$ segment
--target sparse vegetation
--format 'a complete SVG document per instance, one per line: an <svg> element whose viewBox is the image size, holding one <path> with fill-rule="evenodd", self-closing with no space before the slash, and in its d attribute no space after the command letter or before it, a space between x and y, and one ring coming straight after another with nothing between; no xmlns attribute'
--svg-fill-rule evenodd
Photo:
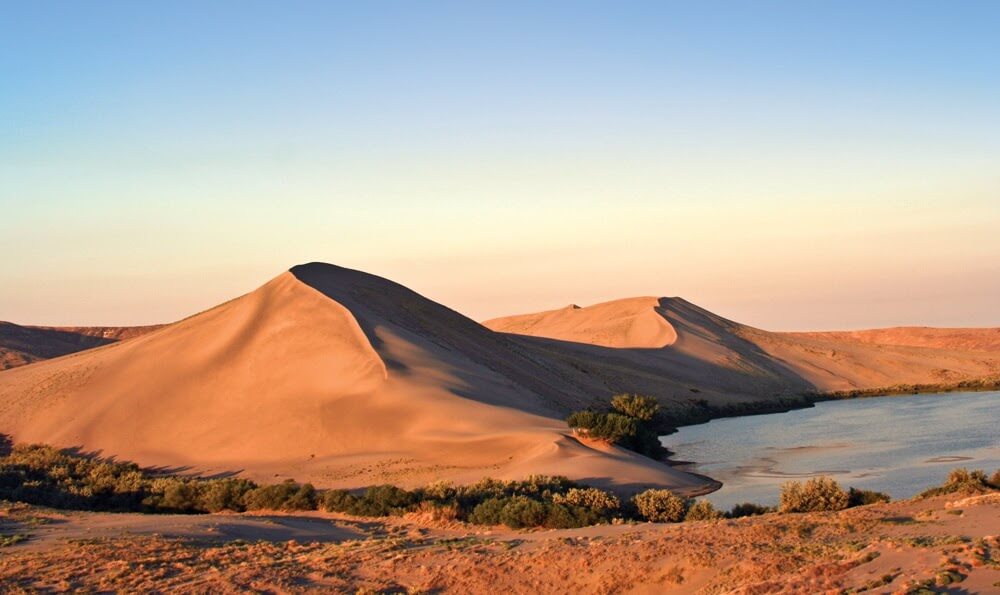
<svg viewBox="0 0 1000 595"><path fill-rule="evenodd" d="M993 375L979 378L967 379L955 382L924 384L899 384L885 387L816 393L810 393L805 396L812 402L831 400L876 397L895 395L908 395L926 393L966 392L971 391L988 391L1000 389L1000 375Z"/></svg>
<svg viewBox="0 0 1000 595"><path fill-rule="evenodd" d="M951 471L946 481L943 485L929 489L921 493L918 497L923 498L946 494L958 493L963 494L974 494L983 493L995 489L1000 489L1000 482L995 481L1000 477L1000 471L994 473L989 479L982 470L976 470L970 471L965 468L959 468Z"/></svg>
<svg viewBox="0 0 1000 595"><path fill-rule="evenodd" d="M853 507L879 503L887 503L892 500L887 494L875 491L859 489L851 487L848 492L848 507Z"/></svg>
<svg viewBox="0 0 1000 595"><path fill-rule="evenodd" d="M729 518L737 518L767 514L776 510L774 508L763 506L753 503L746 502L734 505L732 509L725 515Z"/></svg>
<svg viewBox="0 0 1000 595"><path fill-rule="evenodd" d="M724 514L716 509L708 500L700 500L691 504L687 511L684 520L689 521L716 520L724 518Z"/></svg>

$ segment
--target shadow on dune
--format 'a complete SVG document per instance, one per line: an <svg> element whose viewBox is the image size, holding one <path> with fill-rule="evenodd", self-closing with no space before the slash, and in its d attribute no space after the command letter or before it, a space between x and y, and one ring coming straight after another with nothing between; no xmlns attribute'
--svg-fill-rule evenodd
<svg viewBox="0 0 1000 595"><path fill-rule="evenodd" d="M322 263L312 263L291 268L294 277L350 310L377 353L394 373L406 374L411 365L391 350L382 337L393 335L448 363L461 382L449 389L458 396L500 406L506 406L560 420L570 411L604 402L614 394L626 392L655 395L669 408L692 410L695 420L704 417L714 405L733 400L752 403L741 412L785 409L808 404L799 395L815 387L789 367L734 332L738 325L677 298L661 298L657 310L681 335L677 344L661 348L614 348L554 339L495 332L456 312L391 281L373 275ZM689 338L719 344L729 351L721 360L685 352L680 346ZM512 391L498 397L497 386L506 382L535 393L536 399L509 397L525 391ZM482 367L499 375L494 385L483 382Z"/></svg>
<svg viewBox="0 0 1000 595"><path fill-rule="evenodd" d="M638 393L657 397L666 407L667 416L673 423L688 423L722 415L760 413L810 405L802 394L817 389L814 385L783 362L769 355L757 345L737 334L738 324L712 314L678 298L661 298L657 310L677 331L679 338L674 344L658 348L609 347L527 335L506 334L510 339L553 365L562 364L576 373L573 382L575 386L598 399L619 393ZM722 357L686 352L684 346L693 339L720 346L728 350Z"/></svg>
<svg viewBox="0 0 1000 595"><path fill-rule="evenodd" d="M298 280L340 304L349 310L375 350L392 372L406 375L414 365L410 359L430 358L443 363L459 381L449 388L456 396L558 419L572 406L588 401L551 363L534 357L504 334L496 333L459 313L424 297L401 285L374 275L323 263L311 263L294 267L290 271ZM397 339L397 349L392 349L382 337ZM412 349L412 354L398 347L400 343ZM528 390L511 390L511 384ZM483 375L484 368L496 375Z"/></svg>

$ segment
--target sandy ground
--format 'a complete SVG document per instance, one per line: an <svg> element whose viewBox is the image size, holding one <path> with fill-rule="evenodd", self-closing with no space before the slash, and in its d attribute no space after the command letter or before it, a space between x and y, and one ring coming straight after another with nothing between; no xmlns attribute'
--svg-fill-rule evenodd
<svg viewBox="0 0 1000 595"><path fill-rule="evenodd" d="M990 593L1000 589L1000 493L974 497L953 496L863 507L837 513L778 515L669 525L655 524L605 525L580 529L520 532L507 529L438 524L415 516L377 520L353 519L317 513L302 515L208 515L191 517L69 513L10 504L0 510L0 533L28 535L28 540L0 549L0 592L52 591L203 592L266 592L555 593L839 593L864 587L868 593L901 593L920 581L949 582L939 592Z"/></svg>

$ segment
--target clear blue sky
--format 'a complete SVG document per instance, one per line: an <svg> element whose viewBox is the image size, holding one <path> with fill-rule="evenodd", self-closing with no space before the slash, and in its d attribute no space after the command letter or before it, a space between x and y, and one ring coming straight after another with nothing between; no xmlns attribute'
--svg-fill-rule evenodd
<svg viewBox="0 0 1000 595"><path fill-rule="evenodd" d="M0 2L0 309L0 319L39 324L131 324L177 319L252 289L295 263L320 259L388 276L476 318L638 295L680 295L742 322L775 329L850 328L904 324L1000 326L1000 2L570 2L562 3L274 2Z"/></svg>

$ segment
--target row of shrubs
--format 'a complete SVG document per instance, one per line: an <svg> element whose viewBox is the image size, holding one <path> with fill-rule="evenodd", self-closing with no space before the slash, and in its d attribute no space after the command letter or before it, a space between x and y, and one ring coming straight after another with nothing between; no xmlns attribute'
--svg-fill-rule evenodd
<svg viewBox="0 0 1000 595"><path fill-rule="evenodd" d="M300 484L290 481L278 484L261 486L249 480L234 478L202 479L150 473L131 463L104 460L63 451L45 445L16 445L0 461L0 498L59 508L104 511L195 513L256 510L308 510L317 508L318 492L309 484Z"/></svg>
<svg viewBox="0 0 1000 595"><path fill-rule="evenodd" d="M932 393L987 391L1000 389L1000 375L992 375L983 377L952 382L942 383L910 384L900 384L877 388L860 389L826 392L812 392L804 395L813 402L832 400L874 397L893 395Z"/></svg>
<svg viewBox="0 0 1000 595"><path fill-rule="evenodd" d="M824 477L784 484L777 509L744 502L727 512L718 511L709 501L689 499L662 489L647 490L624 502L611 492L580 485L563 477L534 476L522 481L483 480L467 486L438 483L409 491L392 485L372 486L359 493L337 489L318 491L311 486L290 481L263 486L241 478L202 479L150 474L134 464L94 459L40 445L19 445L0 459L0 498L59 508L110 511L193 513L258 510L323 510L373 518L421 511L442 520L455 520L484 525L506 525L513 528L541 527L570 528L608 522L642 521L673 522L743 517L771 512L807 512L840 510L848 507L888 501L885 494L855 489L843 490L834 480ZM977 493L1000 488L1000 471L988 479L982 471L954 470L944 485L925 492L923 497L952 492Z"/></svg>

